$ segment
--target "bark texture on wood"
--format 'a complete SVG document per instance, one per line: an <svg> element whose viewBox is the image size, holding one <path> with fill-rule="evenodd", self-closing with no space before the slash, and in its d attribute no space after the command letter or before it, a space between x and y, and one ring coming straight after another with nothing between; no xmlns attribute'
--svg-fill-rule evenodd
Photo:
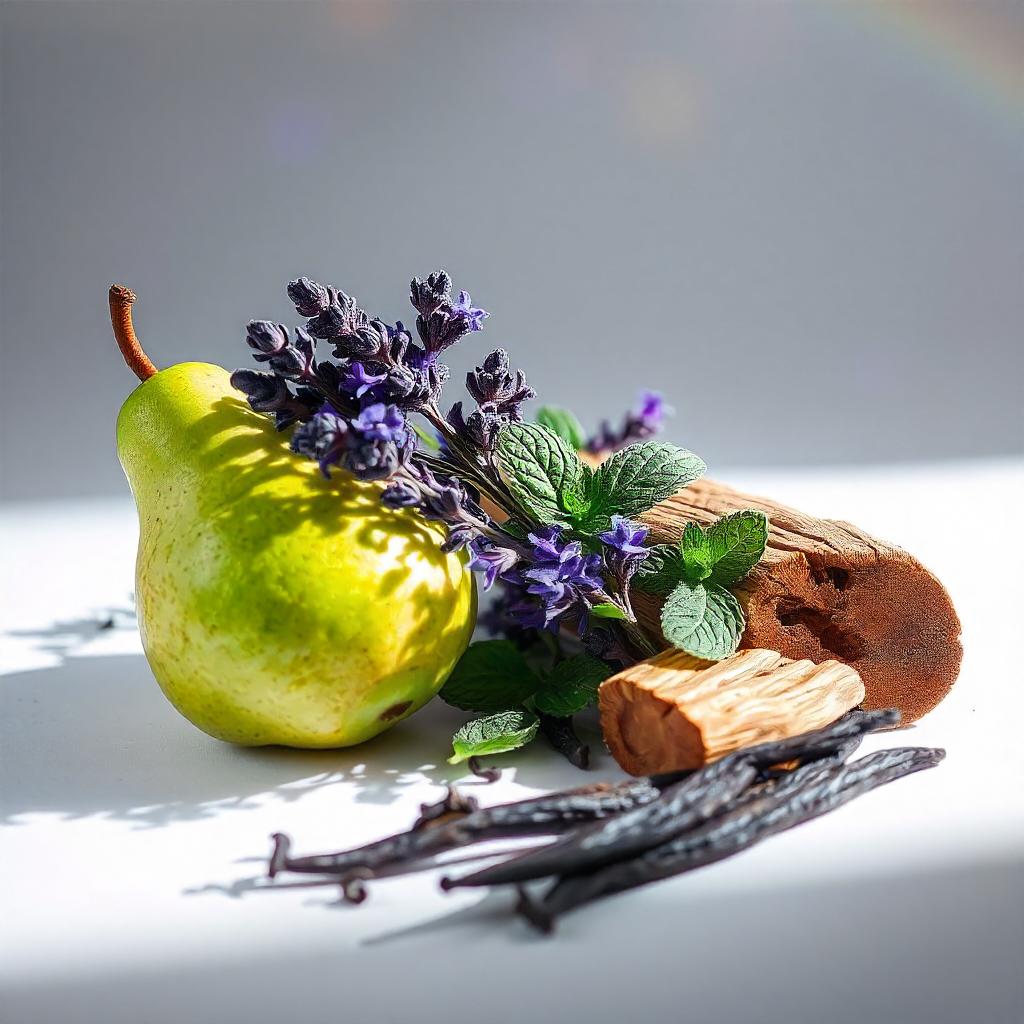
<svg viewBox="0 0 1024 1024"><path fill-rule="evenodd" d="M864 687L855 669L832 660L817 665L807 660L794 661L769 650L743 650L720 662L701 661L674 649L632 666L602 683L598 694L603 738L620 766L634 776L693 769L741 747L786 738L827 725L864 700Z"/></svg>
<svg viewBox="0 0 1024 1024"><path fill-rule="evenodd" d="M960 624L948 594L936 578L908 553L878 540L848 523L814 518L766 499L745 495L721 484L701 480L651 509L643 518L651 527L652 542L677 542L688 520L705 525L724 514L744 508L760 509L770 517L769 539L764 559L735 591L745 609L748 623L741 647L772 649L792 659L837 660L855 668L865 683L865 708L898 707L906 725L926 713L946 695L956 678L961 661ZM660 637L660 599L637 593L635 603L640 622L656 637Z"/></svg>

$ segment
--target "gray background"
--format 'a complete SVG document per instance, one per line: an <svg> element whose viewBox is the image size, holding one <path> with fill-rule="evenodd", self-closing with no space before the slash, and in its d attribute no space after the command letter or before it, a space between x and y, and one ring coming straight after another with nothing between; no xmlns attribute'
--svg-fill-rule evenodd
<svg viewBox="0 0 1024 1024"><path fill-rule="evenodd" d="M662 389L678 410L670 435L703 454L714 470L736 465L927 459L1021 452L1022 323L1024 319L1024 7L1018 4L674 3L133 4L32 2L2 4L2 493L17 498L125 492L113 449L113 418L134 380L116 357L106 321L106 287L120 279L140 293L136 323L157 364L196 358L245 365L244 322L251 317L291 318L283 283L302 272L342 285L387 319L407 317L406 280L442 264L494 315L452 363L461 372L491 344L508 347L547 401L573 406L588 424L624 409L643 385Z"/></svg>

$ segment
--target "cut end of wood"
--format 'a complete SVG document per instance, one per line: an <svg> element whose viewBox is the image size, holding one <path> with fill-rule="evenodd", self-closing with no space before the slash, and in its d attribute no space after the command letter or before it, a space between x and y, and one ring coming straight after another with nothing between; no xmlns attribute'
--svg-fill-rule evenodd
<svg viewBox="0 0 1024 1024"><path fill-rule="evenodd" d="M635 776L693 769L742 747L796 735L827 725L863 701L865 689L856 671L834 660L817 665L807 660L791 660L772 650L744 650L720 662L706 662L672 649L639 663L606 680L599 689L601 725L609 749L622 768Z"/></svg>

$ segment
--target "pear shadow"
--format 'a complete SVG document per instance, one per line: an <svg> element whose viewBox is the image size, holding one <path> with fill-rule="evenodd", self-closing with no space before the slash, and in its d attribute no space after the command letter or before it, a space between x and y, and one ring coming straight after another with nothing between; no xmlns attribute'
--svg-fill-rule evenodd
<svg viewBox="0 0 1024 1024"><path fill-rule="evenodd" d="M303 750L278 747L242 748L207 737L177 714L163 697L143 656L137 655L71 657L52 667L14 673L0 679L0 738L5 776L0 799L0 825L16 825L23 814L50 813L69 820L98 816L150 827L213 817L223 810L252 809L270 802L291 803L322 787L341 784L356 788L356 801L386 805L400 799L404 790L427 779L440 785L455 771L444 762L448 737L460 718L439 702L373 740L356 747L331 750Z"/></svg>
<svg viewBox="0 0 1024 1024"><path fill-rule="evenodd" d="M437 700L383 734L359 746L329 750L305 750L280 747L238 747L207 737L174 711L160 691L141 654L68 657L57 665L0 677L0 749L3 753L4 783L0 790L0 825L17 826L24 814L55 814L67 820L101 816L149 828L214 817L221 812L295 803L310 793L335 784L354 788L357 803L408 805L395 829L410 826L419 812L424 778L439 789L453 783L487 802L488 784L470 774L466 765L447 765L451 735L468 717ZM524 750L490 759L497 767L514 768L515 781L538 790L584 784L605 773L579 771L538 743ZM346 846L345 831L339 828L338 847ZM239 850L239 856L263 851Z"/></svg>

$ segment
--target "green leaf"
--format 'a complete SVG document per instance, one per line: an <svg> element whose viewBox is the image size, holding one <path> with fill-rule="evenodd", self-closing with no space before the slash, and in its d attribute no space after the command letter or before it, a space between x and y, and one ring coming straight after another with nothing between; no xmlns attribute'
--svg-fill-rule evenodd
<svg viewBox="0 0 1024 1024"><path fill-rule="evenodd" d="M441 444L436 434L422 425L414 422L412 425L415 432L426 448L433 451L441 451Z"/></svg>
<svg viewBox="0 0 1024 1024"><path fill-rule="evenodd" d="M760 561L766 544L768 521L763 511L742 510L723 517L702 530L695 522L687 524L681 543L687 578L692 582L708 579L713 583L729 586L738 582Z"/></svg>
<svg viewBox="0 0 1024 1024"><path fill-rule="evenodd" d="M627 516L639 515L703 475L706 468L704 462L692 453L669 443L651 441L634 444L611 456L594 473L590 487L590 495L593 507L607 514L616 513Z"/></svg>
<svg viewBox="0 0 1024 1024"><path fill-rule="evenodd" d="M509 640L496 639L474 642L465 652L438 695L447 703L463 710L486 713L502 710L522 703L537 690L541 682L518 649Z"/></svg>
<svg viewBox="0 0 1024 1024"><path fill-rule="evenodd" d="M613 672L604 662L588 654L580 654L558 663L544 681L534 698L534 705L538 711L558 717L568 717L581 711L596 700L598 687Z"/></svg>
<svg viewBox="0 0 1024 1024"><path fill-rule="evenodd" d="M536 424L515 422L506 425L498 436L496 448L502 478L525 511L542 523L565 520L567 494L582 499L583 467L575 452L561 437L544 427Z"/></svg>
<svg viewBox="0 0 1024 1024"><path fill-rule="evenodd" d="M512 709L470 721L460 728L453 737L453 755L447 761L451 764L457 764L473 756L483 756L515 750L529 743L537 733L540 720L532 713L522 709Z"/></svg>
<svg viewBox="0 0 1024 1024"><path fill-rule="evenodd" d="M662 630L666 639L674 646L687 651L686 643L703 619L707 609L708 597L706 588L701 584L692 585L684 581L678 584L668 597L662 609L661 618Z"/></svg>
<svg viewBox="0 0 1024 1024"><path fill-rule="evenodd" d="M590 611L592 615L597 618L617 620L625 620L627 617L624 611L617 605L612 603L604 603L593 606Z"/></svg>
<svg viewBox="0 0 1024 1024"><path fill-rule="evenodd" d="M745 617L741 606L735 596L722 586L710 583L704 587L707 593L706 609L702 620L686 639L684 649L693 656L709 660L720 660L734 653L737 649L745 627Z"/></svg>
<svg viewBox="0 0 1024 1024"><path fill-rule="evenodd" d="M570 410L549 406L544 406L537 412L536 422L547 428L567 442L573 449L578 451L583 448L586 442L586 437L583 429L577 417Z"/></svg>
<svg viewBox="0 0 1024 1024"><path fill-rule="evenodd" d="M681 582L685 579L683 557L679 547L673 544L661 544L649 548L650 553L645 560L641 562L632 580L632 585L638 589L648 593L659 595L667 595Z"/></svg>
<svg viewBox="0 0 1024 1024"><path fill-rule="evenodd" d="M720 660L737 651L745 626L745 618L739 602L728 590L716 584L691 584L683 581L669 596L662 611L662 627L665 637L676 647L696 657L708 660Z"/></svg>

